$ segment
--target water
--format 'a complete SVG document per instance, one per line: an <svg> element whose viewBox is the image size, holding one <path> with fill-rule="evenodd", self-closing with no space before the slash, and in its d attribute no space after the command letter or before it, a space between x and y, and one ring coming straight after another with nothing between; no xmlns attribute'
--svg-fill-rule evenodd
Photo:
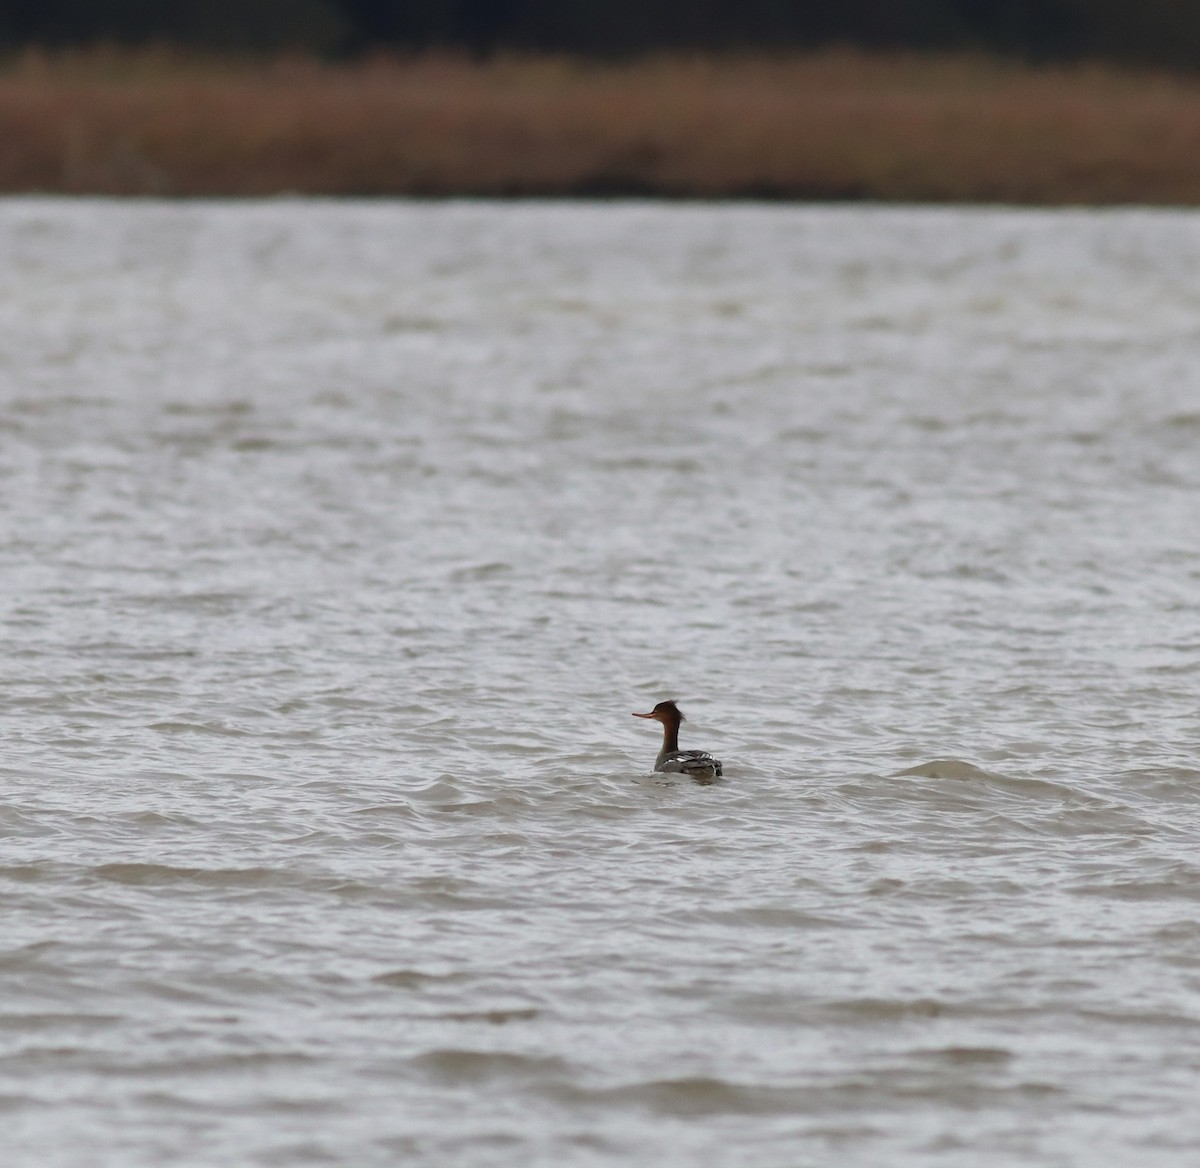
<svg viewBox="0 0 1200 1168"><path fill-rule="evenodd" d="M1200 216L1184 213L613 205L104 203L29 199L0 204L0 586L3 600L0 1094L6 1166L335 1165L1096 1166L1190 1165L1200 1133L1200 774L1197 694L1200 681ZM682 742L723 756L727 778L713 787L647 773L659 741L632 713L669 696L690 715Z"/></svg>

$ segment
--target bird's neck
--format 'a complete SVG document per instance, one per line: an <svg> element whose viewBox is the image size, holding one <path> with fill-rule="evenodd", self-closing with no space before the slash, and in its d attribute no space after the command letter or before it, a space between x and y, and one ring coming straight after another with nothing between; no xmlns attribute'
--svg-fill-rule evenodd
<svg viewBox="0 0 1200 1168"><path fill-rule="evenodd" d="M677 720L663 721L663 744L661 754L665 755L679 750L678 744L679 724Z"/></svg>

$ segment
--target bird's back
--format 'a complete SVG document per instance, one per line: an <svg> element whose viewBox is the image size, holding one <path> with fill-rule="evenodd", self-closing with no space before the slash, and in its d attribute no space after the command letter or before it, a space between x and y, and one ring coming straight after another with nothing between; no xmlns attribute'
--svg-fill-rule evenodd
<svg viewBox="0 0 1200 1168"><path fill-rule="evenodd" d="M722 763L710 753L699 751L674 751L661 754L657 760L655 769L661 772L686 774L693 777L720 778L723 772Z"/></svg>

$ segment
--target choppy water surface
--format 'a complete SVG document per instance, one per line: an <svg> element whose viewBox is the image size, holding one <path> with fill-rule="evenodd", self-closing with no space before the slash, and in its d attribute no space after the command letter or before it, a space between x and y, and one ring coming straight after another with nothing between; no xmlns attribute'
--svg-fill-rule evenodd
<svg viewBox="0 0 1200 1168"><path fill-rule="evenodd" d="M0 205L0 533L3 573L0 1104L6 1165L738 1165L1189 1165L1200 1137L1200 215L1182 214L602 205L117 204L26 200ZM690 715L683 742L723 756L727 778L712 787L650 774L656 730L628 715L670 696Z"/></svg>

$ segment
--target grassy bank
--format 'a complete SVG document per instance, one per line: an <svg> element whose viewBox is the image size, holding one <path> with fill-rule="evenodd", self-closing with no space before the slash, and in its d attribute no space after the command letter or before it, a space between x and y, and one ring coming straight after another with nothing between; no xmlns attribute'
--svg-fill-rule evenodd
<svg viewBox="0 0 1200 1168"><path fill-rule="evenodd" d="M745 196L1039 203L1200 203L1200 81L1095 68L1036 69L976 58L873 57L842 52L791 58L659 59L605 66L555 58L513 58L481 64L443 56L326 66L312 61L241 62L180 59L164 53L118 54L97 51L72 55L25 54L0 69L0 191L180 195L338 194L513 195L640 194L705 197Z"/></svg>

